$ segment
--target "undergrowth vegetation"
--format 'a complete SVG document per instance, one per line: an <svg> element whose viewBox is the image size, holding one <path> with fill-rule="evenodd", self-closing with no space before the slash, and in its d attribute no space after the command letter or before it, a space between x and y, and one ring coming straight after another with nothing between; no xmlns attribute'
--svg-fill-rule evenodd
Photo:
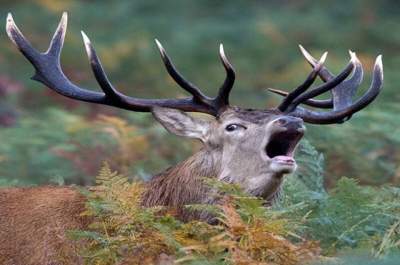
<svg viewBox="0 0 400 265"><path fill-rule="evenodd" d="M89 198L85 215L95 217L92 224L86 231L71 231L70 237L90 242L80 253L88 264L151 264L160 259L166 264L174 262L180 264L304 264L308 262L351 265L400 264L400 188L383 184L399 185L400 181L400 141L399 96L400 30L394 30L399 24L400 5L395 0L373 1L314 1L302 0L274 1L191 1L127 0L113 1L54 0L14 1L4 0L0 7L4 21L6 12L12 12L20 28L38 49L45 49L62 11L69 11L70 21L62 56L62 64L68 77L78 84L99 91L88 64L79 33L82 29L90 35L111 81L125 94L142 98L179 98L186 95L166 74L153 41L156 36L161 41L182 73L204 90L207 95L214 95L222 80L224 73L217 56L217 45L222 42L238 76L231 103L244 107L261 108L277 106L281 98L266 92L266 86L290 90L302 82L310 70L297 48L299 42L317 57L329 49L326 65L337 75L348 60L347 49L354 49L365 67L365 78L359 93L368 88L373 61L376 55L383 54L385 77L384 89L376 101L344 124L332 126L308 126L307 136L312 142L303 141L295 158L300 166L296 174L286 178L280 197L272 206L265 206L262 201L244 194L238 187L214 181L206 181L222 192L221 206L187 205L189 209L210 211L219 219L219 225L212 225L199 221L184 223L176 219L174 209L140 207L140 197L146 188L145 181L152 175L182 160L198 148L197 144L170 135L147 114L128 112L90 104L78 103L62 97L28 78L33 69L10 42L4 33L0 37L0 186L23 186L49 184L69 184L92 185L103 161L107 161L97 178L95 188L81 191ZM327 159L324 166L324 158L313 146L323 153Z"/></svg>
<svg viewBox="0 0 400 265"><path fill-rule="evenodd" d="M331 192L326 192L323 187L323 157L305 140L299 151L302 163L298 174L289 177L285 182L280 199L272 206L265 206L263 200L245 195L238 186L208 179L207 183L221 192L221 203L215 206L205 205L188 205L188 209L210 211L218 219L218 225L211 225L202 221L192 221L185 224L174 217L174 209L166 209L162 207L146 208L140 206L141 195L145 189L145 183L138 180L131 181L126 177L110 170L109 164L105 164L97 177L95 189L81 191L88 197L87 210L84 214L95 218L87 231L71 231L70 236L77 240L86 239L90 242L80 254L86 259L87 264L157 264L162 261L166 264L273 264L279 265L304 264L353 264L364 261L352 259L352 255L365 256L373 264L391 264L390 257L399 258L400 233L400 189L390 186L378 188L360 186L354 179L342 178Z"/></svg>
<svg viewBox="0 0 400 265"><path fill-rule="evenodd" d="M223 183L211 182L224 194L220 204L213 207L207 206L202 209L211 211L219 221L219 225L211 225L202 221L181 222L174 217L174 213L161 207L149 208L140 207L140 198L145 185L139 181L129 182L127 178L111 171L106 163L97 178L97 186L93 192L85 192L89 199L87 206L87 211L82 214L96 218L87 231L74 231L69 234L76 239L89 239L89 246L80 254L87 258L87 264L152 264L159 261L160 256L179 264L280 264L284 265L299 264L318 258L320 250L317 242L301 240L295 244L285 238L290 235L290 220L285 219L264 207L263 200L246 195L236 186ZM193 207L199 210L202 205L197 205Z"/></svg>

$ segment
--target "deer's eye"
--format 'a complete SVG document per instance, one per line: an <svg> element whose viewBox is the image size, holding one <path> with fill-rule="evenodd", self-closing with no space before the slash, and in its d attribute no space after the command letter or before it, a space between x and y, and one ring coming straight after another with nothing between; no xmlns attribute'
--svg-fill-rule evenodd
<svg viewBox="0 0 400 265"><path fill-rule="evenodd" d="M230 124L226 126L225 129L226 131L230 132L240 129L246 129L246 127L242 125L236 124Z"/></svg>

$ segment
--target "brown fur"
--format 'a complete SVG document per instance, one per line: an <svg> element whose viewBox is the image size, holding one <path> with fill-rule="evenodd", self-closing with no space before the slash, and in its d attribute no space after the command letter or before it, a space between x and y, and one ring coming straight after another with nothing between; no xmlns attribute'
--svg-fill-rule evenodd
<svg viewBox="0 0 400 265"><path fill-rule="evenodd" d="M65 232L71 229L83 229L89 222L79 215L84 209L84 198L73 187L61 187L45 186L43 187L21 188L10 188L0 189L0 265L25 265L68 264L77 264L82 263L73 251L78 246L67 238ZM64 263L63 260L68 260L68 263Z"/></svg>
<svg viewBox="0 0 400 265"><path fill-rule="evenodd" d="M6 188L0 189L0 265L7 265L82 264L76 253L77 243L67 238L65 232L74 229L85 229L90 221L80 216L85 208L85 199L75 187L69 187L45 186L41 187L21 188ZM144 195L143 202L144 206L165 205L176 207L182 219L190 219L194 217L188 212L182 210L181 205L200 202L204 199L205 187L202 183L202 178L212 176L217 173L218 169L212 166L218 164L213 161L213 157L207 154L207 150L203 150L179 164L154 177L148 184L148 190Z"/></svg>
<svg viewBox="0 0 400 265"><path fill-rule="evenodd" d="M168 169L162 173L153 177L153 179L148 183L147 188L143 198L143 202L144 206L153 206L160 205L174 207L178 212L180 219L187 220L200 217L192 212L184 210L183 206L189 204L193 204L205 202L206 197L207 199L208 188L204 183L203 179L207 177L215 177L218 175L219 167L219 162L214 157L210 151L210 153L204 149L176 166Z"/></svg>

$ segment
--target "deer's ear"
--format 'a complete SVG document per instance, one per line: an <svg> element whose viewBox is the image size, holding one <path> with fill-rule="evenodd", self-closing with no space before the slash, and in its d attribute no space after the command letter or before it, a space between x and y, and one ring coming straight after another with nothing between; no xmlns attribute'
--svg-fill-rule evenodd
<svg viewBox="0 0 400 265"><path fill-rule="evenodd" d="M178 110L167 108L157 107L152 108L152 113L156 120L162 124L168 131L177 135L182 136L199 139L205 142L207 138L208 131L210 126L208 122L199 118L192 117L184 112Z"/></svg>

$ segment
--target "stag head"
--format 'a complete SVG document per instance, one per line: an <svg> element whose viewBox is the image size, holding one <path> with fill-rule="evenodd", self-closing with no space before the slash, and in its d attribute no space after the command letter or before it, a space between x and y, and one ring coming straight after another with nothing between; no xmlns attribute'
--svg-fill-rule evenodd
<svg viewBox="0 0 400 265"><path fill-rule="evenodd" d="M161 44L156 40L162 59L168 72L178 85L189 93L190 97L179 99L144 99L126 96L114 88L108 79L88 37L82 32L85 46L93 73L103 93L82 88L72 83L64 74L60 65L60 56L67 25L67 16L65 12L46 53L41 53L34 49L17 28L10 13L7 19L7 32L10 38L35 68L36 72L33 78L59 93L73 99L112 106L133 111L152 112L155 118L169 131L177 135L199 139L204 143L206 152L210 158L202 161L213 161L210 166L205 162L200 162L200 167L213 168L216 176L222 180L239 184L253 195L271 198L279 186L283 175L295 171L296 163L293 157L296 148L305 130L303 122L318 124L328 124L341 123L349 119L352 115L372 102L380 92L383 81L383 72L381 56L377 57L373 72L372 84L363 96L353 102L353 97L362 80L363 73L362 66L355 53L350 52L351 59L342 72L335 76L323 66L327 53L317 60L301 47L302 52L313 69L304 82L290 93L275 89L271 91L286 96L278 108L262 110L246 109L229 105L229 96L235 80L235 71L225 55L222 44L220 48L220 58L226 73L225 80L219 89L216 97L212 98L203 94L199 88L185 79L177 70ZM197 112L209 114L214 119L208 120L188 115L186 112ZM314 98L329 91L333 94L330 100L318 100ZM321 85L310 88L318 76L325 82ZM315 108L325 108L331 110L320 112ZM315 109L309 109L299 105L311 105Z"/></svg>

